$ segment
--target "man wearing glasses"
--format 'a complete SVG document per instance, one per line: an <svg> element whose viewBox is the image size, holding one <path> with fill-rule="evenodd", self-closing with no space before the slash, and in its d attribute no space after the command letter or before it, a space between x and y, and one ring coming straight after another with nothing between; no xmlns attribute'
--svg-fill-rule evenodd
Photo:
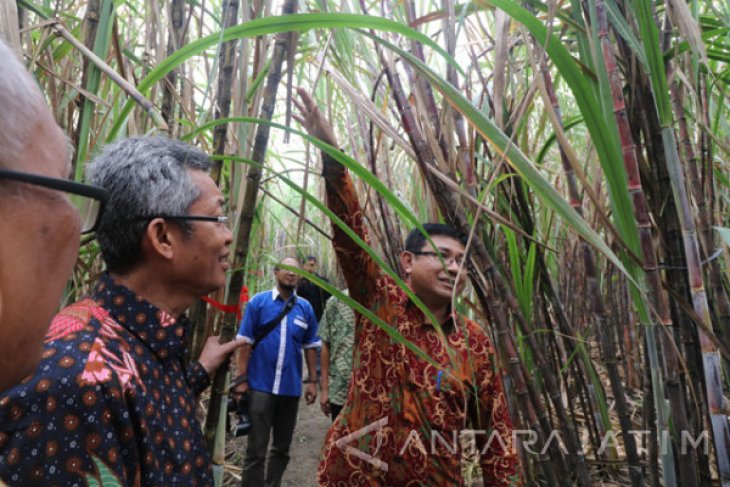
<svg viewBox="0 0 730 487"><path fill-rule="evenodd" d="M66 180L71 170L66 138L54 120L35 82L10 48L0 41L0 157L0 392L4 391L32 372L41 358L41 343L56 310L77 258L81 232L91 230L106 196L106 191Z"/></svg>
<svg viewBox="0 0 730 487"><path fill-rule="evenodd" d="M195 413L196 397L210 384L210 377L240 342L221 345L216 337L209 339L199 359L188 365L185 358L192 327L184 313L196 300L224 285L229 268L228 247L232 239L221 193L207 173L209 162L207 154L184 143L160 137L137 137L118 141L104 148L88 167L89 181L110 193L95 232L107 272L101 276L90 296L64 309L55 317L46 337L42 361L33 376L11 390L0 401L0 477L11 485L97 485L113 476L120 485L213 485L210 461Z"/></svg>
<svg viewBox="0 0 730 487"><path fill-rule="evenodd" d="M457 439L464 434L473 434L477 444L484 485L505 487L519 484L517 453L511 448L512 426L499 373L495 366L493 346L480 326L455 312L453 302L463 291L466 279L466 238L447 224L423 224L426 235L416 228L408 235L400 261L407 285L430 313L431 318L341 229L333 223L333 244L352 297L429 357L430 362L391 338L386 330L361 315L355 325L353 377L345 405L327 435L318 472L319 484L323 486L358 485L462 485L462 452ZM352 180L346 169L323 151L323 169L328 207L367 243L368 235ZM310 134L335 147L337 143L329 121L322 116L310 95L299 88L300 102L295 101L301 115L294 116Z"/></svg>

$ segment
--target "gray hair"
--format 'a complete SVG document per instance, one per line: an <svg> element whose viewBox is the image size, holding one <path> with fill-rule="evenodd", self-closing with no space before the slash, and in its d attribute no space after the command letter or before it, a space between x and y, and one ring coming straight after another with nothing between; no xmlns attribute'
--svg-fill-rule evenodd
<svg viewBox="0 0 730 487"><path fill-rule="evenodd" d="M196 148L177 140L154 136L140 136L117 141L104 147L87 167L87 178L90 183L110 191L110 195L96 233L102 255L110 272L127 273L142 261L141 244L143 235L149 222L138 218L160 215L186 215L193 203L200 195L200 190L191 180L186 170L190 169L206 171L211 167L208 155ZM182 222L185 229L191 233L191 226Z"/></svg>
<svg viewBox="0 0 730 487"><path fill-rule="evenodd" d="M39 118L42 114L42 110L47 110L44 97L33 78L19 59L15 51L0 39L0 115L0 148L0 167L11 168L16 164L26 146L31 142L32 131Z"/></svg>

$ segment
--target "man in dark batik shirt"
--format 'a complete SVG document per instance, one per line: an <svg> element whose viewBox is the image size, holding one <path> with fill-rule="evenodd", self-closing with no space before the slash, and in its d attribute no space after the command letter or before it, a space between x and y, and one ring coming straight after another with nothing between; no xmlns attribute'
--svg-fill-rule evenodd
<svg viewBox="0 0 730 487"><path fill-rule="evenodd" d="M209 385L209 378L241 342L220 345L217 337L209 339L199 359L187 365L185 348L192 330L184 312L200 297L224 285L228 263L228 247L232 239L223 210L223 196L206 172L209 166L207 155L181 142L158 137L137 137L116 142L105 148L89 167L89 180L111 193L96 234L108 272L101 277L90 297L65 308L56 316L46 337L42 361L34 374L0 397L0 477L10 485L38 486L107 485L110 479L121 485L168 486L213 485L210 462L195 413L196 396Z"/></svg>

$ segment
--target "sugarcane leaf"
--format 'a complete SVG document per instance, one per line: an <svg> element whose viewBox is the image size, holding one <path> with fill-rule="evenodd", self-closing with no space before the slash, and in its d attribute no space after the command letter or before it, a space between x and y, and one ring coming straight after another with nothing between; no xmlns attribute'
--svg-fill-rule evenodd
<svg viewBox="0 0 730 487"><path fill-rule="evenodd" d="M455 67L460 74L464 75L463 67L442 48L429 37L400 23L384 18L355 14L322 13L318 14L293 14L255 19L209 35L183 46L165 59L143 79L138 83L137 90L144 95L169 72L188 59L220 43L236 39L290 31L304 31L316 28L360 28L395 32L417 41L433 49L443 57L446 62ZM124 125L135 104L134 100L128 100L122 111L116 118L115 123L107 135L107 140L114 140Z"/></svg>
<svg viewBox="0 0 730 487"><path fill-rule="evenodd" d="M608 19L615 29L618 34L625 40L639 60L645 67L648 67L646 56L639 40L636 38L626 20L616 4L615 0L604 0L607 9Z"/></svg>
<svg viewBox="0 0 730 487"><path fill-rule="evenodd" d="M97 471L97 475L87 474L85 480L90 487L96 486L99 487L121 487L122 485L118 478L110 468L100 459L92 454L92 459Z"/></svg>
<svg viewBox="0 0 730 487"><path fill-rule="evenodd" d="M479 134L494 145L500 155L504 157L546 205L555 211L578 233L588 242L607 257L633 284L638 286L634 273L629 272L622 262L601 238L537 170L534 165L495 124L448 82L438 76L427 66L414 56L402 49L382 39L363 33L396 52L411 63L419 72L441 92L444 97L455 109L459 111ZM625 185L624 192L629 212L631 207ZM636 240L638 248L638 235L634 234ZM633 231L637 231L634 224ZM557 44L551 41L551 45Z"/></svg>
<svg viewBox="0 0 730 487"><path fill-rule="evenodd" d="M94 101L86 97L84 101L79 128L78 144L76 151L75 180L79 181L83 179L84 165L87 159L91 132L91 121L96 112ZM100 9L93 51L100 59L105 59L111 42L113 20L115 15L114 4L112 0L103 0ZM83 89L94 95L98 95L101 79L101 70L93 63L89 61L87 82Z"/></svg>

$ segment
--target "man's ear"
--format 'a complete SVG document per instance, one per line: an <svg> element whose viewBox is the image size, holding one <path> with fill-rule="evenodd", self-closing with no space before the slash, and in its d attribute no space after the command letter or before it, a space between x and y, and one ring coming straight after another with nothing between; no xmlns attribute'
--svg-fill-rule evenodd
<svg viewBox="0 0 730 487"><path fill-rule="evenodd" d="M147 226L143 240L143 251L147 247L147 251L151 252L160 256L165 259L169 260L173 258L174 254L174 243L176 239L170 232L171 228L165 220L161 218L154 218Z"/></svg>
<svg viewBox="0 0 730 487"><path fill-rule="evenodd" d="M413 260L414 256L411 252L403 251L400 256L400 261L401 267L406 278L410 277L413 265Z"/></svg>

